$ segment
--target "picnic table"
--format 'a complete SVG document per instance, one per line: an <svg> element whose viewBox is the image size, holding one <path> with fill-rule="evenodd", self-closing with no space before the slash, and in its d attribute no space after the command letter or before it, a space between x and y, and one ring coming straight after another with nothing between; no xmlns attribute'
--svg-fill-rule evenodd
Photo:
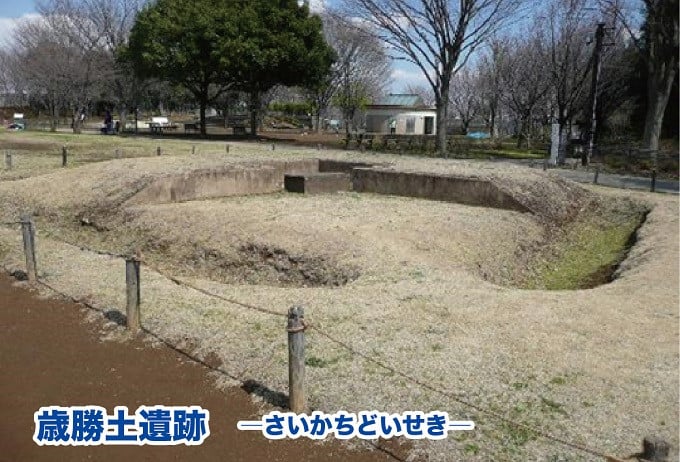
<svg viewBox="0 0 680 462"><path fill-rule="evenodd" d="M175 124L170 122L167 117L152 117L152 121L149 124L149 128L151 133L155 133L162 134L164 130L175 130L179 127Z"/></svg>

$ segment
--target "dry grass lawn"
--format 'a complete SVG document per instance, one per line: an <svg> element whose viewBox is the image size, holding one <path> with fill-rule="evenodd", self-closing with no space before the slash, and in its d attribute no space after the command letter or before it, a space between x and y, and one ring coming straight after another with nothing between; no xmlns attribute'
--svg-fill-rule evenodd
<svg viewBox="0 0 680 462"><path fill-rule="evenodd" d="M248 160L318 156L316 150L278 149L272 153L265 145L233 144L228 156L222 143L204 143L192 157L189 142L162 141L166 155L93 163L47 173L37 167L17 181L0 181L1 220L12 220L22 210L38 211L38 269L47 282L75 297L87 299L106 309L124 310L124 266L121 260L86 252L52 238L58 236L119 252L142 246L149 261L206 290L283 313L292 305L303 304L308 321L359 350L443 390L449 390L474 403L575 442L624 458L638 451L643 437L651 433L672 442L678 460L678 197L580 187L547 174L507 166L371 155L370 160L394 162L399 169L456 173L491 178L535 210L534 215L407 198L350 193L312 197L278 194L126 208L125 200L158 176ZM440 410L477 421L477 431L450 435L446 441L414 443L411 460L543 460L560 461L599 460L502 423L393 374L310 331L307 335L307 380L310 405L319 410ZM285 319L231 305L178 285L146 267L142 276L142 323L150 330L201 357L218 357L223 371L215 376L225 386L253 379L274 392L287 392ZM554 224L597 203L642 204L651 210L614 282L593 289L564 291L522 290L510 286L522 255L540 246ZM20 234L16 228L1 227L0 248L6 268L23 267ZM78 225L78 217L91 213L112 231L100 232ZM325 150L323 157L359 159L360 155ZM125 337L121 329L111 324L105 334L109 337ZM115 141L119 142L153 146L153 140Z"/></svg>

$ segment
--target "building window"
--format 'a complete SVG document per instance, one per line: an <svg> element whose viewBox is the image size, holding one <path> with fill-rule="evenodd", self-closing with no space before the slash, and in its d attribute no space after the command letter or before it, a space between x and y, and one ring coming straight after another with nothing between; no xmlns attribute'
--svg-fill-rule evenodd
<svg viewBox="0 0 680 462"><path fill-rule="evenodd" d="M405 133L408 134L414 134L415 132L415 117L410 117L406 118L406 124Z"/></svg>

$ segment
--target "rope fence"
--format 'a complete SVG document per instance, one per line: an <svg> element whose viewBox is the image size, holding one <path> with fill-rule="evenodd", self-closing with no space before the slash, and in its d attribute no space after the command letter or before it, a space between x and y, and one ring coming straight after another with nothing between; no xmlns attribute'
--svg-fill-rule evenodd
<svg viewBox="0 0 680 462"><path fill-rule="evenodd" d="M527 431L539 437L559 444L569 449L600 458L610 462L623 462L623 460L601 451L552 434L528 424L511 419L497 412L463 398L461 394L438 388L424 381L356 349L346 342L338 339L318 326L305 320L303 307L292 307L285 313L265 308L220 295L173 276L144 260L139 251L134 255L124 255L98 250L51 235L54 240L98 255L124 259L126 266L126 290L127 294L126 315L126 327L134 335L144 330L159 338L157 334L148 331L142 327L140 312L141 299L140 270L142 264L175 284L227 303L261 313L287 319L286 330L288 337L289 361L289 409L296 413L303 413L307 410L304 383L304 375L305 362L304 356L305 334L308 330L314 332L351 353L424 389L447 398L463 406L485 415L496 421ZM88 301L75 298L55 288L43 278L39 278L35 257L35 226L31 215L23 215L20 221L0 223L7 226L21 223L28 280L43 286L62 297L100 312L106 312ZM662 440L649 437L643 441L644 452L639 460L662 461L668 453L668 444ZM172 345L165 340L161 339L165 344ZM174 346L173 348L186 353Z"/></svg>
<svg viewBox="0 0 680 462"><path fill-rule="evenodd" d="M165 150L159 145L152 147L144 147L134 148L126 153L122 147L116 147L109 151L103 154L99 151L95 153L89 152L84 153L80 152L74 153L72 149L65 145L58 149L56 153L50 152L46 153L46 157L45 166L52 168L65 168L71 165L84 162L93 162L127 158L148 157L175 154L182 151L178 149L169 151ZM24 154L19 154L20 150L5 149L3 153L5 171L11 171L22 167L21 160L25 158ZM193 156L199 151L196 144L191 144L190 152ZM227 143L224 146L224 153L229 154L233 146ZM273 142L268 149L276 151L276 146ZM238 149L234 145L233 149Z"/></svg>

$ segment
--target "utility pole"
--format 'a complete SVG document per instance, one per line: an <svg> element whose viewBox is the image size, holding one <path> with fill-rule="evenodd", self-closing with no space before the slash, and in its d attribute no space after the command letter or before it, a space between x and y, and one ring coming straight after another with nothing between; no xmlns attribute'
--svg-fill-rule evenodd
<svg viewBox="0 0 680 462"><path fill-rule="evenodd" d="M592 61L592 80L590 92L590 118L589 129L587 137L587 146L585 155L582 159L582 164L585 166L589 164L595 150L595 142L597 126L597 105L598 87L601 68L601 57L605 31L605 24L601 22L597 26L595 38L595 46Z"/></svg>

